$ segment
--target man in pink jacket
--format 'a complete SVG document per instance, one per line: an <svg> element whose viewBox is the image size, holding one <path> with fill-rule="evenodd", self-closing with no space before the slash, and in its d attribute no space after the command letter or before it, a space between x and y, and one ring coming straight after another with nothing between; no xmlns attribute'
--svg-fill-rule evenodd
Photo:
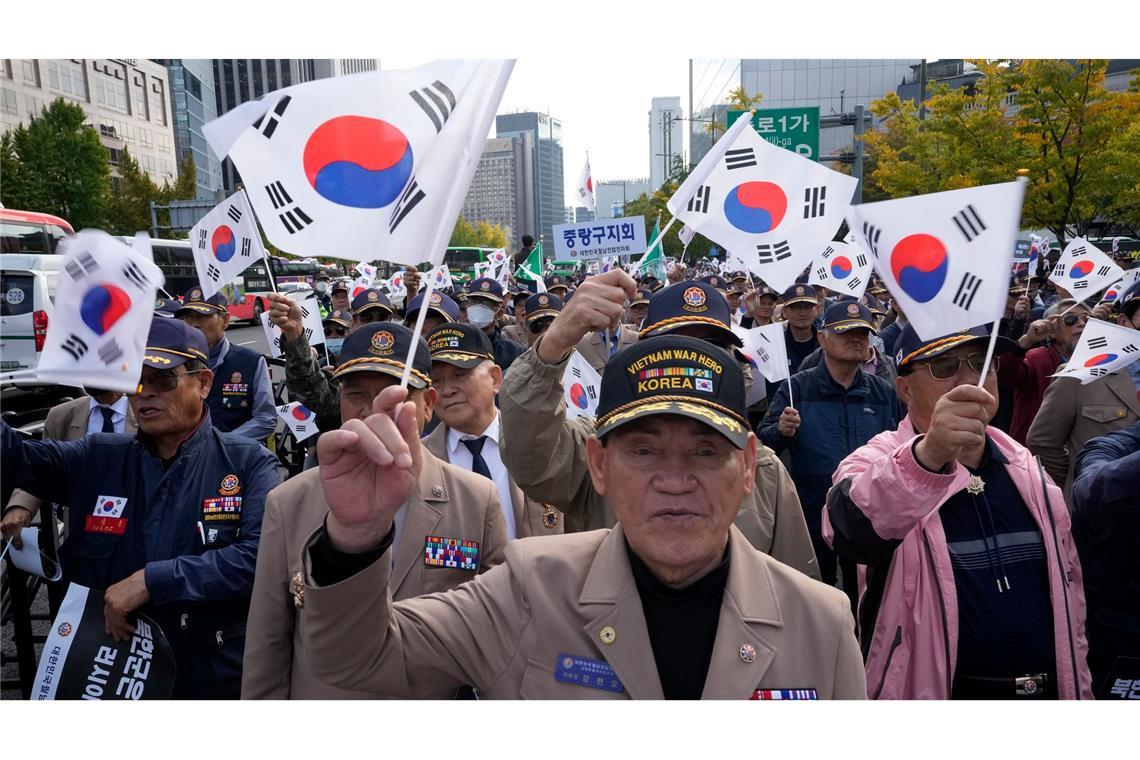
<svg viewBox="0 0 1140 760"><path fill-rule="evenodd" d="M909 325L895 344L899 377L895 386L910 412L896 431L882 433L847 457L836 471L823 515L823 536L839 553L866 567L858 612L870 699L1072 699L1091 698L1091 680L1086 661L1085 606L1081 571L1062 494L1027 449L989 423L997 408L997 379L993 363L979 388L989 335L983 327L923 342ZM1006 351L1010 342L999 338L999 346Z"/></svg>

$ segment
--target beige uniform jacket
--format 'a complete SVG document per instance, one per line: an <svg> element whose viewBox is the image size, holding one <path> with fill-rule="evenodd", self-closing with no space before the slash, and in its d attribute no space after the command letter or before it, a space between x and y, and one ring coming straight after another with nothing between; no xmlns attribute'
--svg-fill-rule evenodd
<svg viewBox="0 0 1140 760"><path fill-rule="evenodd" d="M528 342L526 333L528 329L525 325L517 323L503 326L500 331L504 337L516 342L525 347L528 345Z"/></svg>
<svg viewBox="0 0 1140 760"><path fill-rule="evenodd" d="M597 493L589 476L584 443L596 431L594 418L566 419L562 379L566 363L551 365L541 361L533 347L517 359L505 379L500 395L503 436L499 447L502 458L517 483L530 498L552 505L564 513L567 533L612 527L617 520L605 497ZM758 442L755 478L756 488L743 500L734 523L755 548L817 580L821 576L796 489L786 469L773 452Z"/></svg>
<svg viewBox="0 0 1140 760"><path fill-rule="evenodd" d="M605 365L610 356L601 333L597 331L591 331L577 344L576 349L592 368L600 374L604 374ZM638 333L631 325L623 324L618 340L618 345L615 353L638 342Z"/></svg>
<svg viewBox="0 0 1140 760"><path fill-rule="evenodd" d="M305 552L306 577L305 604L301 612L304 647L318 676L342 688L385 691L396 697L414 697L467 683L476 686L485 699L661 699L663 694L639 595L630 567L623 533L619 525L611 530L511 541L504 564L454 590L392 604L388 586L388 554L351 578L321 589L313 586L309 553ZM708 699L749 699L757 689L814 689L820 699L866 699L865 676L848 602L842 592L811 579L753 549L741 533L730 526L730 567L702 697ZM568 656L607 662L620 682L620 691L609 691L555 680L556 667Z"/></svg>
<svg viewBox="0 0 1140 760"><path fill-rule="evenodd" d="M301 556L306 541L322 524L328 510L317 467L286 481L269 493L264 515L244 651L242 699L341 699L376 698L376 693L344 691L317 680L303 651L294 598L293 578L301 569ZM453 588L476 576L471 571L427 566L424 561L424 538L430 536L478 541L480 546L479 574L502 562L507 541L496 487L487 479L448 464L426 453L418 485L409 498L394 566L383 582L397 600Z"/></svg>
<svg viewBox="0 0 1140 760"><path fill-rule="evenodd" d="M90 396L81 397L59 404L50 409L44 423L42 438L46 440L68 441L81 439L86 435L90 413ZM28 509L34 516L40 508L41 500L28 492L17 488L13 492L4 511L12 507L19 506ZM133 412L128 405L125 426L125 433L132 436L137 430L137 421Z"/></svg>
<svg viewBox="0 0 1140 760"><path fill-rule="evenodd" d="M521 488L510 477L510 485L516 534L518 538L540 535L555 535L563 533L565 521L561 512L552 506L529 499L524 495ZM447 443L448 426L441 422L431 433L422 440L423 446L442 462L449 462Z"/></svg>
<svg viewBox="0 0 1140 760"><path fill-rule="evenodd" d="M1074 463L1081 449L1088 440L1133 425L1140 417L1140 405L1135 387L1127 370L1121 370L1083 385L1075 378L1055 378L1046 389L1041 406L1027 434L1026 446L1040 458L1046 470L1058 485L1063 485L1066 501L1070 498Z"/></svg>

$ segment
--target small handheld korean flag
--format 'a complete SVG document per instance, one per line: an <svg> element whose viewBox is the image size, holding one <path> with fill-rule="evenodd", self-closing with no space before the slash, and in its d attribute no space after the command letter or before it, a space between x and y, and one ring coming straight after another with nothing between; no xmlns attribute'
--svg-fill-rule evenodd
<svg viewBox="0 0 1140 760"><path fill-rule="evenodd" d="M99 230L87 229L63 241L61 267L52 315L43 352L33 375L40 382L83 386L134 393L141 373L144 350L152 318L157 289L164 283L164 276L157 266L132 247Z"/></svg>
<svg viewBox="0 0 1140 760"><path fill-rule="evenodd" d="M576 193L576 199L579 205L589 208L596 209L596 202L588 153L580 177Z"/></svg>
<svg viewBox="0 0 1140 760"><path fill-rule="evenodd" d="M1140 357L1140 331L1127 328L1103 320L1091 319L1086 325L1071 358L1053 377L1069 377L1079 379L1082 384L1087 384L1099 378L1128 366Z"/></svg>
<svg viewBox="0 0 1140 760"><path fill-rule="evenodd" d="M1049 277L1052 282L1069 292L1079 301L1083 301L1105 289L1122 278L1125 273L1106 254L1083 238L1074 238L1066 247Z"/></svg>
<svg viewBox="0 0 1140 760"><path fill-rule="evenodd" d="M1024 177L1011 182L852 206L847 215L848 226L862 238L861 243L876 259L874 267L920 337L926 340L999 320L1004 311L1025 183Z"/></svg>
<svg viewBox="0 0 1140 760"><path fill-rule="evenodd" d="M862 296L870 279L875 259L856 243L840 242L833 241L824 248L812 263L808 283L814 285L820 285L834 291L857 298Z"/></svg>
<svg viewBox="0 0 1140 760"><path fill-rule="evenodd" d="M349 289L349 297L350 301L366 290L374 286L374 281L363 277L355 278Z"/></svg>
<svg viewBox="0 0 1140 760"><path fill-rule="evenodd" d="M404 281L404 272L398 271L386 280L381 280L378 285L386 290L390 299L398 300L404 298L407 294L407 290Z"/></svg>
<svg viewBox="0 0 1140 760"><path fill-rule="evenodd" d="M574 350L569 358L563 378L564 396L566 407L566 418L571 419L584 416L595 416L597 408L601 377L593 368L578 352Z"/></svg>
<svg viewBox="0 0 1140 760"><path fill-rule="evenodd" d="M323 346L325 339L318 304L315 297L309 297L299 304L302 314L302 329L307 341L311 347ZM283 352L283 341L281 328L269 322L269 315L266 311L259 317L268 343L270 347L271 358L279 358ZM322 352L324 348L318 348L318 355Z"/></svg>
<svg viewBox="0 0 1140 760"><path fill-rule="evenodd" d="M693 238L696 233L686 225L683 225L681 229L678 232L678 237L682 243L683 249L687 249Z"/></svg>
<svg viewBox="0 0 1140 760"><path fill-rule="evenodd" d="M744 345L739 351L756 371L769 381L775 383L789 378L789 366L782 323L775 323L752 328L744 328L734 324L730 329L743 340ZM747 403L751 405L764 398L766 384L754 381Z"/></svg>
<svg viewBox="0 0 1140 760"><path fill-rule="evenodd" d="M375 282L377 271L377 267L365 262L359 262L353 269L360 275L360 279L365 281L369 284L365 287L371 287L372 283Z"/></svg>
<svg viewBox="0 0 1140 760"><path fill-rule="evenodd" d="M313 412L300 402L294 402L276 407L278 415L288 428L298 442L302 441L320 432L316 424L316 418Z"/></svg>
<svg viewBox="0 0 1140 760"><path fill-rule="evenodd" d="M277 247L300 255L333 256L360 261L380 259L406 264L441 260L510 74L513 60L441 60L410 69L363 73L308 82L272 92L251 108L235 108L202 129L216 156L230 158L240 172L267 238Z"/></svg>
<svg viewBox="0 0 1140 760"><path fill-rule="evenodd" d="M688 227L743 257L750 270L780 291L792 285L799 274L832 239L851 203L857 179L831 170L815 162L767 142L754 131L746 113L738 119L746 124L741 129L734 123L668 202L668 209Z"/></svg>
<svg viewBox="0 0 1140 760"><path fill-rule="evenodd" d="M195 264L204 297L209 298L240 274L253 263L265 258L260 235L244 190L239 190L209 212L191 229L190 238Z"/></svg>
<svg viewBox="0 0 1140 760"><path fill-rule="evenodd" d="M431 280L433 284L433 289L438 290L453 288L454 286L449 267L446 263L442 263L431 270L428 276Z"/></svg>

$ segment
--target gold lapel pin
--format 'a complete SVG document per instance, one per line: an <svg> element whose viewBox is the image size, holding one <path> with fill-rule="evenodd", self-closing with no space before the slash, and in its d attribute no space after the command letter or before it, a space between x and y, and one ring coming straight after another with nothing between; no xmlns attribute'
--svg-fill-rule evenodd
<svg viewBox="0 0 1140 760"><path fill-rule="evenodd" d="M613 644L616 640L616 630L611 626L608 625L601 628L599 634L599 638L602 643L608 645Z"/></svg>
<svg viewBox="0 0 1140 760"><path fill-rule="evenodd" d="M751 644L745 643L740 647L739 654L741 660L746 663L751 663L756 660L757 654L755 647Z"/></svg>
<svg viewBox="0 0 1140 760"><path fill-rule="evenodd" d="M296 608L303 608L304 604L304 584L301 572L297 572L292 577L291 584L293 599Z"/></svg>

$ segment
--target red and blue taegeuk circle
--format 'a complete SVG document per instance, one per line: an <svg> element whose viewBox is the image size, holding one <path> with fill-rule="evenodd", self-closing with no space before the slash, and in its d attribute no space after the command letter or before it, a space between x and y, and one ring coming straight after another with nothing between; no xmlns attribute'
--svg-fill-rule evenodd
<svg viewBox="0 0 1140 760"><path fill-rule="evenodd" d="M1075 279L1083 278L1089 275L1094 269L1094 265L1092 261L1088 260L1080 260L1072 265L1069 271L1070 278Z"/></svg>
<svg viewBox="0 0 1140 760"><path fill-rule="evenodd" d="M787 212L787 196L778 184L761 181L749 181L741 184L732 189L727 195L724 202L725 217L733 226L742 231L750 233L767 233L778 227Z"/></svg>
<svg viewBox="0 0 1140 760"><path fill-rule="evenodd" d="M579 408L584 410L588 408L588 397L586 391L582 385L578 383L574 383L570 388L570 397L572 402Z"/></svg>
<svg viewBox="0 0 1140 760"><path fill-rule="evenodd" d="M1117 298L1119 294L1115 287L1111 287L1107 290L1106 290L1102 297L1102 302L1114 302Z"/></svg>
<svg viewBox="0 0 1140 760"><path fill-rule="evenodd" d="M948 269L948 254L945 245L937 238L924 233L917 233L905 237L896 244L890 253L890 264L892 274L904 292L911 298L920 303L929 302L938 294L945 282Z"/></svg>
<svg viewBox="0 0 1140 760"><path fill-rule="evenodd" d="M324 198L336 204L355 208L376 209L384 207L395 201L411 176L414 160L411 146L405 134L390 123L378 119L354 115L345 115L328 120L315 129L307 140L303 153L303 168L309 183Z"/></svg>
<svg viewBox="0 0 1140 760"><path fill-rule="evenodd" d="M89 288L81 299L80 308L80 315L84 323L96 334L103 335L124 315L130 310L131 298L124 290L112 284L104 283Z"/></svg>
<svg viewBox="0 0 1140 760"><path fill-rule="evenodd" d="M291 415L298 421L304 421L310 419L313 415L312 411L303 405L298 405L292 409Z"/></svg>
<svg viewBox="0 0 1140 760"><path fill-rule="evenodd" d="M100 509L102 512L109 513L114 511L115 506L115 502L108 500L102 504Z"/></svg>
<svg viewBox="0 0 1140 760"><path fill-rule="evenodd" d="M1102 353L1097 355L1096 355L1085 361L1084 367L1089 368L1101 366L1108 364L1114 361L1118 358L1118 355L1113 353Z"/></svg>
<svg viewBox="0 0 1140 760"><path fill-rule="evenodd" d="M224 263L230 260L236 252L236 239L231 228L224 224L218 226L214 231L211 237L211 247L213 254L217 260Z"/></svg>
<svg viewBox="0 0 1140 760"><path fill-rule="evenodd" d="M836 256L831 262L830 269L832 277L838 279L844 279L850 275L853 269L851 261L845 256Z"/></svg>

